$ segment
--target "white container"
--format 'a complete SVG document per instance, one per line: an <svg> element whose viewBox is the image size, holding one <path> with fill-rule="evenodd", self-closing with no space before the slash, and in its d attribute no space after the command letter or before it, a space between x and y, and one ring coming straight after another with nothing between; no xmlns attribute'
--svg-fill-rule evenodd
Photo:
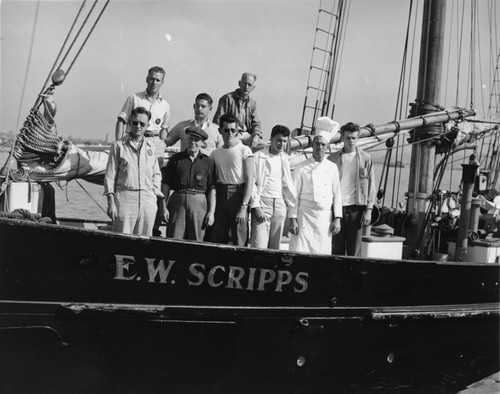
<svg viewBox="0 0 500 394"><path fill-rule="evenodd" d="M404 237L392 236L362 236L361 255L363 257L374 258L395 259L397 260L402 258L403 243L406 239Z"/></svg>
<svg viewBox="0 0 500 394"><path fill-rule="evenodd" d="M28 210L32 213L39 213L41 210L41 187L38 183L30 182L32 183L24 182L15 182L9 184L6 189L4 204L4 211L11 212L17 209L24 209Z"/></svg>
<svg viewBox="0 0 500 394"><path fill-rule="evenodd" d="M470 241L468 245L467 252L462 261L466 262L487 263L500 263L500 240L496 239L491 241L483 240ZM448 247L448 259L452 262L455 257L456 242L449 242Z"/></svg>

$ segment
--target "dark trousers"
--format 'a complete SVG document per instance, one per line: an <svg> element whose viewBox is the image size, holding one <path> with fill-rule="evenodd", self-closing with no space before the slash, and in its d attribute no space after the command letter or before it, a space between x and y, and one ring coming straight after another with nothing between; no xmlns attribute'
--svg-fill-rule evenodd
<svg viewBox="0 0 500 394"><path fill-rule="evenodd" d="M188 240L203 241L205 231L202 227L204 218L207 212L207 200L206 195L202 193L190 194L175 192L170 197L168 202L169 218L169 222L167 226L167 237L171 238Z"/></svg>
<svg viewBox="0 0 500 394"><path fill-rule="evenodd" d="M361 220L365 211L365 206L355 205L350 205L348 206L343 206L343 216L341 222L341 231L337 234L332 236L332 254L354 256L361 256L362 228Z"/></svg>
<svg viewBox="0 0 500 394"><path fill-rule="evenodd" d="M216 188L216 207L214 224L211 229L209 238L211 242L228 244L230 240L233 245L246 246L248 241L248 211L247 218L243 223L236 223L236 216L241 206L243 199L244 184L238 185L232 185L218 184Z"/></svg>

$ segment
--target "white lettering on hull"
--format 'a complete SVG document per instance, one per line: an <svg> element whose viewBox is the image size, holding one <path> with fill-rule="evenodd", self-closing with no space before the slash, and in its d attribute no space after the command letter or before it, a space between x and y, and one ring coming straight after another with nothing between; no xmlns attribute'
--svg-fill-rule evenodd
<svg viewBox="0 0 500 394"><path fill-rule="evenodd" d="M212 288L221 288L263 292L268 291L277 292L292 291L296 293L303 293L307 291L309 274L301 271L295 274L287 270L276 270L264 268L216 265L207 268L205 264L197 263L192 263L184 276L178 271L175 277L178 281L184 281L190 286L198 286L207 285ZM174 276L176 261L151 258L144 258L146 269L140 272L145 272L146 278L142 278L139 274L139 265L134 256L115 255L116 263L116 271L113 279L128 281L144 281L149 283L168 284L174 285L176 281Z"/></svg>

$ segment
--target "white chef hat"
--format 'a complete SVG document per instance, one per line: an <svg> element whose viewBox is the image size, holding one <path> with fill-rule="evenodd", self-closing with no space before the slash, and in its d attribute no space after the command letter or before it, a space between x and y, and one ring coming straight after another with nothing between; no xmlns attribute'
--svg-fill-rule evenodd
<svg viewBox="0 0 500 394"><path fill-rule="evenodd" d="M340 127L339 123L327 117L319 117L316 122L315 137L321 137L326 139L328 144L334 136L339 132Z"/></svg>

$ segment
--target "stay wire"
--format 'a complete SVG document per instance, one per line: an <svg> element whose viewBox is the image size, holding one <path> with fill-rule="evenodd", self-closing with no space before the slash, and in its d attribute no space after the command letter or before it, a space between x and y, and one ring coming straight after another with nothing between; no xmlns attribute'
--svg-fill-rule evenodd
<svg viewBox="0 0 500 394"><path fill-rule="evenodd" d="M19 127L20 118L26 89L28 76L30 67L33 49L35 38L37 24L40 4L40 0L38 0L36 5L33 22L30 45L29 49L28 54L25 72L19 107L18 112L15 129L17 131Z"/></svg>
<svg viewBox="0 0 500 394"><path fill-rule="evenodd" d="M69 72L73 66L80 54L94 30L96 26L103 14L105 10L108 5L110 0L106 0L105 4L101 10L97 18L94 22L84 41L81 46L79 50L75 56L67 71L66 72L66 77L69 73ZM95 0L94 6L91 8L93 9L98 0Z"/></svg>
<svg viewBox="0 0 500 394"><path fill-rule="evenodd" d="M73 21L72 25L69 30L57 56L49 73L41 91L40 94L43 94L46 89L51 78L57 67L57 64L70 37L76 24L85 5L87 0L83 0L83 1Z"/></svg>

